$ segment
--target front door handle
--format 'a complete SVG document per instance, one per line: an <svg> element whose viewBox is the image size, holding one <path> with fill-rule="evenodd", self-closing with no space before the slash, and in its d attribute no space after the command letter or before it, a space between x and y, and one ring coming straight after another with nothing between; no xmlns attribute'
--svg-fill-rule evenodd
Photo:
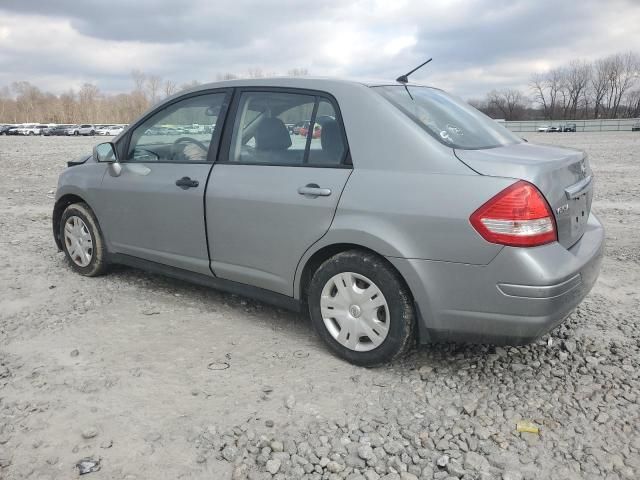
<svg viewBox="0 0 640 480"><path fill-rule="evenodd" d="M193 180L189 177L183 177L180 179L176 180L175 184L185 190L189 188L198 187L199 183L197 180Z"/></svg>
<svg viewBox="0 0 640 480"><path fill-rule="evenodd" d="M322 188L318 185L314 183L310 183L303 187L299 187L297 191L301 195L302 195L314 198L320 196L331 196L331 190L327 188Z"/></svg>

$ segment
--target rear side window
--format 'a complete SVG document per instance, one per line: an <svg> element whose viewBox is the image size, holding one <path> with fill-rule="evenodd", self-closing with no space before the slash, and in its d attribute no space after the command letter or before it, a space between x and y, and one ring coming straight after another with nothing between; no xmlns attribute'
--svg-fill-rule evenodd
<svg viewBox="0 0 640 480"><path fill-rule="evenodd" d="M430 135L445 145L453 148L464 149L481 149L490 148L522 142L519 138L502 126L465 102L447 94L440 90L427 87L398 85L390 86L372 87L415 122Z"/></svg>
<svg viewBox="0 0 640 480"><path fill-rule="evenodd" d="M337 117L335 109L329 100L313 95L278 92L244 92L239 99L235 122L229 152L229 162L236 163L293 166L337 166L342 164L346 154L346 146L342 128Z"/></svg>

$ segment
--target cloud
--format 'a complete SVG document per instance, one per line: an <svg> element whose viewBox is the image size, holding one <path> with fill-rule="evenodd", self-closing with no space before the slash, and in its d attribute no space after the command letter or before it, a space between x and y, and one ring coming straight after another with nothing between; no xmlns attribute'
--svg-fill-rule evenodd
<svg viewBox="0 0 640 480"><path fill-rule="evenodd" d="M41 2L37 7L23 0L4 0L0 6L0 86L26 79L46 90L60 92L91 81L107 92L128 91L131 87L130 70L137 69L182 83L194 79L210 82L223 72L244 73L255 66L268 73L283 73L295 67L307 68L314 75L395 78L431 56L435 61L413 77L449 89L464 97L477 96L493 88L508 86L525 87L531 73L542 68L551 68L575 58L593 58L630 49L640 50L640 5L634 0L559 2L555 0L446 0L431 2L400 0L329 0L307 4L292 0L267 1L149 0L71 1Z"/></svg>

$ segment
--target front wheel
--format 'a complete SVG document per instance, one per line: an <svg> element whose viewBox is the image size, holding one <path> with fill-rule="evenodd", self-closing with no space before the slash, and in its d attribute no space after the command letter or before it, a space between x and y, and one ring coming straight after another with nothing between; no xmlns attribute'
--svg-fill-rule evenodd
<svg viewBox="0 0 640 480"><path fill-rule="evenodd" d="M78 273L85 276L97 276L103 274L107 268L106 253L103 237L94 214L85 203L76 203L68 206L63 213L60 224L60 235L65 255L70 266Z"/></svg>
<svg viewBox="0 0 640 480"><path fill-rule="evenodd" d="M409 349L414 338L415 313L410 293L399 274L383 259L371 253L355 250L338 253L321 264L313 276L308 291L309 311L314 327L333 352L352 363L361 366L375 366L397 358Z"/></svg>

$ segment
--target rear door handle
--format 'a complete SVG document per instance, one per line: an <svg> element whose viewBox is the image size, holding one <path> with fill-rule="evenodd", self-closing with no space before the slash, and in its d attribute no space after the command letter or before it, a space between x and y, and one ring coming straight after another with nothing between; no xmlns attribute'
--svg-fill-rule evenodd
<svg viewBox="0 0 640 480"><path fill-rule="evenodd" d="M322 188L318 185L314 183L310 183L303 187L299 187L297 191L301 195L315 198L319 196L331 196L331 190L327 188Z"/></svg>
<svg viewBox="0 0 640 480"><path fill-rule="evenodd" d="M176 180L175 184L183 189L198 187L199 183L197 180L193 180L189 177L183 177L180 179Z"/></svg>

